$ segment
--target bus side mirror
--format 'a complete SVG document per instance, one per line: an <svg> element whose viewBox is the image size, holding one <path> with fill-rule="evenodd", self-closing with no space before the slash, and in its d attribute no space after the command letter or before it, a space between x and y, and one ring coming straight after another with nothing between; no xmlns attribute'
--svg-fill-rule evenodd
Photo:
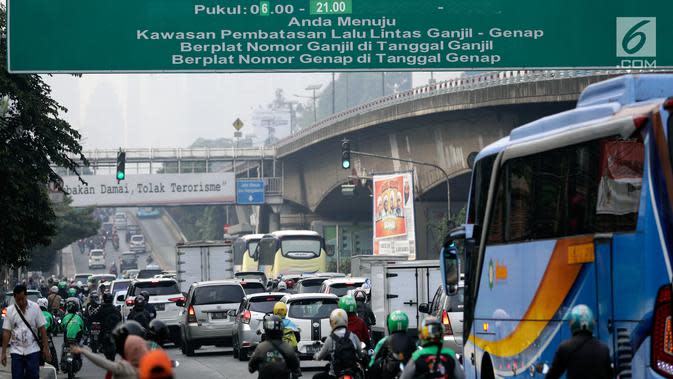
<svg viewBox="0 0 673 379"><path fill-rule="evenodd" d="M466 224L453 229L447 234L440 252L441 268L442 277L444 278L443 284L445 293L450 295L456 293L460 277L460 264L458 256L458 249L456 245L456 241L465 241L467 232L471 233L470 228L466 228Z"/></svg>
<svg viewBox="0 0 673 379"><path fill-rule="evenodd" d="M449 296L453 296L457 294L458 290L458 286L454 284L450 284L449 286L448 284L448 289L447 293Z"/></svg>

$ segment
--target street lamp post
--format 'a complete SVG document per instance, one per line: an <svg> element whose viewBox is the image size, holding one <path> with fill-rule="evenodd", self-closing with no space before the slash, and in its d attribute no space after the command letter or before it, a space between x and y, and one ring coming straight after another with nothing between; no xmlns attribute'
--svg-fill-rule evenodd
<svg viewBox="0 0 673 379"><path fill-rule="evenodd" d="M322 86L322 84L312 84L305 88L305 90L310 91L312 91L313 106L314 118L314 125L317 121L317 117L316 98L316 91L320 89Z"/></svg>

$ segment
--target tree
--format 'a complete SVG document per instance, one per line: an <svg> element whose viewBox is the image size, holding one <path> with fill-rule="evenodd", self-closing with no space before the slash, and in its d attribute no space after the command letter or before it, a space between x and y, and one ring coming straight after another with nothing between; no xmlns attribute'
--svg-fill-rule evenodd
<svg viewBox="0 0 673 379"><path fill-rule="evenodd" d="M7 73L7 42L4 36L0 41L0 97L9 98L9 107L6 114L0 116L0 208L3 212L3 220L0 227L0 265L24 265L28 263L31 250L38 245L49 245L57 230L56 216L50 204L47 189L47 183L54 183L60 188L60 177L51 166L51 163L77 173L80 166L73 156L88 164L82 153L82 148L79 142L80 134L58 115L67 110L50 97L51 89L38 75L12 74ZM4 5L0 5L0 35L6 36L6 13Z"/></svg>
<svg viewBox="0 0 673 379"><path fill-rule="evenodd" d="M93 208L74 208L70 206L72 200L67 196L63 203L54 205L54 212L57 218L55 223L56 233L48 246L39 246L32 251L30 263L30 268L33 270L48 271L53 267L57 251L62 249L79 239L88 237L97 233L101 224L93 215Z"/></svg>

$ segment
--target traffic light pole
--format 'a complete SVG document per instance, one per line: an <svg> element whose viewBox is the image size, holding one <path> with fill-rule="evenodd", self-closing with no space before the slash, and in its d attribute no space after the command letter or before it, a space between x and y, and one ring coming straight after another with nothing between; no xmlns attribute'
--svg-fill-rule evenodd
<svg viewBox="0 0 673 379"><path fill-rule="evenodd" d="M451 216L450 195L450 178L447 172L441 167L437 165L432 163L399 158L369 153L350 150L350 154L353 155L363 156L396 161L403 162L432 167L440 171L445 177L447 188L447 216L449 220Z"/></svg>

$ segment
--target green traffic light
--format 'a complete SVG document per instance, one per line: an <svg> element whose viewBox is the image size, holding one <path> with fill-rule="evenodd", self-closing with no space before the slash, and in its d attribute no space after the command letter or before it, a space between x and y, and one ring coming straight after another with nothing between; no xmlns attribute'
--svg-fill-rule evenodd
<svg viewBox="0 0 673 379"><path fill-rule="evenodd" d="M343 160L342 162L342 166L345 170L346 169L350 168L350 161L348 160Z"/></svg>
<svg viewBox="0 0 673 379"><path fill-rule="evenodd" d="M116 176L117 178L117 180L124 180L125 178L125 173L122 171L118 171Z"/></svg>

